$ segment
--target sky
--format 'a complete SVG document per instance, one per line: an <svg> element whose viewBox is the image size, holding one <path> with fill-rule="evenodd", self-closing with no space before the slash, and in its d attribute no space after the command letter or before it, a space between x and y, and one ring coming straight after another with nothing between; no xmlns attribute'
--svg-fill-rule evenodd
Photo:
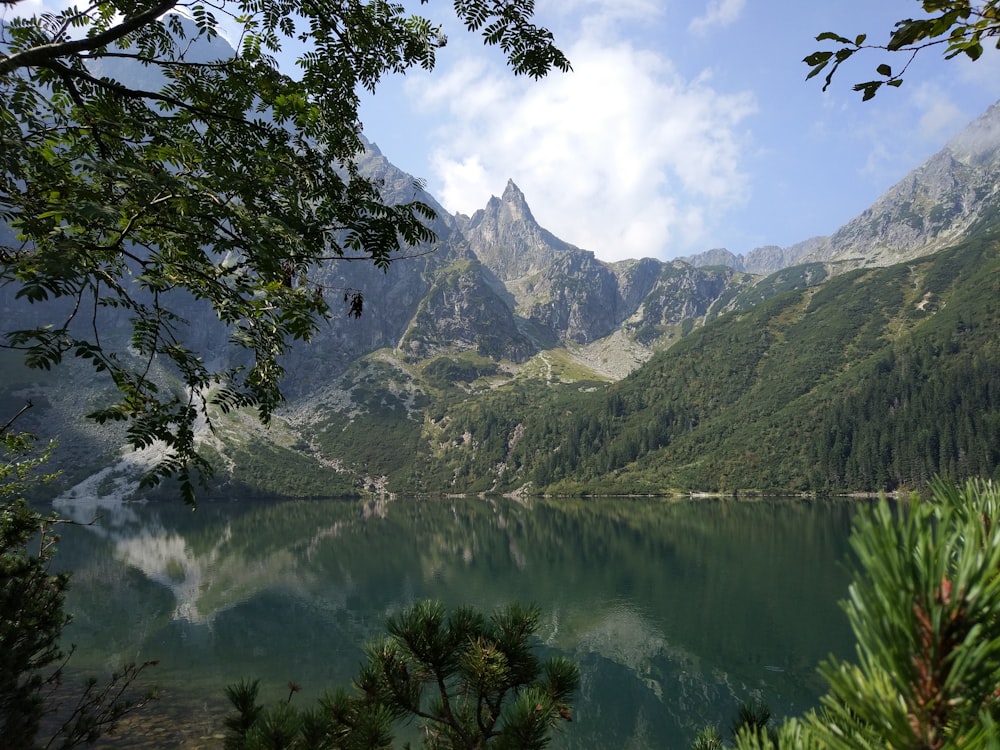
<svg viewBox="0 0 1000 750"><path fill-rule="evenodd" d="M361 114L365 133L397 167L426 182L427 190L449 211L472 215L513 180L524 193L537 222L557 236L608 261L644 257L668 259L722 247L740 255L762 245L785 246L839 229L1000 98L1000 50L989 48L980 61L944 60L939 49L924 50L911 65L901 89L885 89L868 103L851 86L875 78L879 62L899 67L904 61L874 50L848 61L825 93L820 76L808 82L802 58L821 47L815 35L830 30L850 38L866 32L870 42L885 43L896 20L921 16L919 0L536 0L536 22L550 29L573 65L572 73L553 72L541 81L512 75L500 51L486 46L453 16L451 1L410 2L408 7L441 23L448 40L432 73L418 70L384 79L373 96L364 95ZM16 13L63 5L66 0L20 0Z"/></svg>
<svg viewBox="0 0 1000 750"><path fill-rule="evenodd" d="M513 180L524 193L537 222L559 237L608 261L641 257L672 258L721 247L740 254L762 245L787 246L814 236L830 234L858 214L1000 98L1000 52L991 49L978 61L944 60L940 50L926 50L912 63L901 89L886 89L868 103L850 89L854 83L873 79L879 62L901 67L903 60L873 51L846 63L825 93L820 77L807 82L803 57L822 47L814 37L824 30L884 43L897 19L921 16L917 0L536 0L536 22L550 29L574 67L569 74L554 72L540 81L513 76L499 51L487 47L448 13L451 3L436 2L414 8L442 22L448 41L433 72L414 71L388 80L362 104L364 132L396 166L426 182L428 191L449 211L471 215Z"/></svg>

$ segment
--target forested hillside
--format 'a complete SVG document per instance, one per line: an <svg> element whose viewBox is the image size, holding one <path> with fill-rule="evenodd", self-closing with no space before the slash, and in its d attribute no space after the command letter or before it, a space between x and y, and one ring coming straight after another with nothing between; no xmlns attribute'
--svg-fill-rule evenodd
<svg viewBox="0 0 1000 750"><path fill-rule="evenodd" d="M433 212L388 269L331 256L297 277L273 283L329 310L331 318L274 360L282 394L265 429L253 409L208 408L191 421L191 443L216 471L207 493L298 496L398 492L646 493L685 492L848 492L922 488L935 473L959 478L994 474L1000 458L1000 356L996 344L998 280L996 165L1000 163L1000 106L995 106L837 233L786 247L764 246L739 256L719 248L685 260L634 259L609 263L540 227L514 180L472 216L452 215L367 140L355 166L388 206L425 205ZM0 357L0 407L10 415L32 402L20 425L60 442L54 456L64 491L139 494L137 479L158 461L156 451L131 452L132 429L97 428L86 414L116 421L116 388L81 360L91 348L69 348L57 374L25 368L19 352ZM232 342L203 296L171 291L171 333L204 356L197 362L223 374L192 387L167 354L188 355L188 349L175 347L143 355L130 308L102 302L85 321L71 305L14 280L0 287L0 315L44 341L60 325L84 343L95 328L109 364L137 369L150 390L180 404L203 397L233 406L232 383L254 360ZM29 352L38 367L51 367L67 345L53 338L55 349ZM135 305L161 299L139 286Z"/></svg>
<svg viewBox="0 0 1000 750"><path fill-rule="evenodd" d="M860 269L831 277L822 263L793 267L751 283L707 266L694 276L679 265L663 264L644 283L642 314L632 321L636 338L655 321L688 321L668 328L678 340L621 381L601 374L548 327L510 312L477 260L441 265L398 347L384 347L324 375L322 349L303 350L296 359L315 364L292 372L301 391L263 431L248 415L219 416L214 434L205 433L201 447L218 470L212 494L342 495L363 492L534 492L588 494L691 492L851 492L922 488L936 473L957 479L995 474L1000 457L1000 252L995 209L984 213L965 239L935 254L885 268ZM78 491L106 493L128 485L135 468L119 463ZM61 395L49 389L52 402L38 402L50 414ZM79 461L87 442L70 445Z"/></svg>
<svg viewBox="0 0 1000 750"><path fill-rule="evenodd" d="M441 435L427 444L426 470L412 465L407 487L427 490L440 481L471 489L514 489L529 481L535 489L554 492L773 491L871 491L923 486L935 473L957 478L992 474L1000 458L1000 342L996 341L1000 311L1000 251L996 231L983 223L977 236L936 255L884 269L850 272L816 287L782 293L743 312L724 316L698 330L618 384L588 388L576 384L553 389L513 384L459 405L432 424L444 426Z"/></svg>

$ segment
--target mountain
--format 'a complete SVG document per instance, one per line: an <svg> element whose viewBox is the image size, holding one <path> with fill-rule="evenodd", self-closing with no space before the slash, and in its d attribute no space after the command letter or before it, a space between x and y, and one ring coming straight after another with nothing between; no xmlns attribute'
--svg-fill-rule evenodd
<svg viewBox="0 0 1000 750"><path fill-rule="evenodd" d="M836 232L821 246L801 256L800 260L822 260L854 265L885 265L910 259L947 246L960 238L985 210L1000 201L1000 187L996 179L1000 164L1000 103L997 103L925 163L913 171L878 199L875 204Z"/></svg>
<svg viewBox="0 0 1000 750"><path fill-rule="evenodd" d="M991 175L1000 169L1000 107L996 106L839 232L784 248L766 245L741 256L719 248L684 260L603 262L592 252L561 240L538 224L523 193L513 181L471 216L451 215L413 178L395 167L372 143L358 159L363 173L378 181L388 201L422 200L434 209L435 241L410 249L385 272L363 263L331 261L310 277L332 301L362 290L365 302L360 320L338 315L307 344L297 346L285 360L287 404L265 430L248 414L213 415L214 431L201 429L201 446L219 469L214 492L309 495L396 491L609 492L688 490L846 491L920 486L934 471L991 473L996 464L998 375L990 333L995 327L998 192ZM43 435L62 434L56 460L78 493L132 492L144 457L118 454L121 434L89 425L81 416L108 399L109 388L79 363L63 365L75 386L26 370L9 354L0 359L0 404L9 412L29 398L35 405L23 425ZM186 338L227 363L226 331L195 300L180 300ZM36 322L52 310L26 304L9 288L0 290L0 314L19 323ZM127 320L111 311L100 323L110 339L125 336ZM165 387L176 381L161 370Z"/></svg>
<svg viewBox="0 0 1000 750"><path fill-rule="evenodd" d="M1000 462L1000 353L995 336L1000 321L1000 233L994 228L929 257L882 269L862 269L837 276L816 287L783 292L740 313L722 316L655 357L627 378L584 399L568 390L530 409L518 408L519 395L497 396L479 404L473 421L466 412L455 423L470 437L442 460L450 465L479 467L466 481L501 491L530 485L554 493L699 491L841 492L921 488L933 476L996 476ZM493 457L480 456L481 446L496 446ZM442 444L456 433L446 431Z"/></svg>
<svg viewBox="0 0 1000 750"><path fill-rule="evenodd" d="M980 216L963 240L932 255L884 268L860 269L831 276L825 263L798 265L762 279L717 266L693 275L688 264L629 263L597 273L619 292L628 286L611 281L632 276L642 300L632 319L597 343L641 346L643 325L671 327L670 321L682 320L676 343L649 355L646 362L621 381L599 371L596 343L580 345L556 336L573 318L515 318L516 327L541 344L540 331L556 339L532 356L519 362L464 345L423 358L388 347L358 361L324 392L299 399L287 413L289 424L319 458L337 457L340 472L372 491L438 492L657 493L672 491L759 492L849 492L921 488L935 473L949 476L994 475L1000 462L1000 351L994 337L1000 326L1000 214ZM552 266L570 280L592 261L581 251L560 256ZM476 273L476 262L455 270L455 290L462 275ZM590 294L608 294L599 283ZM488 287L469 285L475 296Z"/></svg>
<svg viewBox="0 0 1000 750"><path fill-rule="evenodd" d="M739 271L765 276L792 265L813 247L824 242L826 238L816 238L785 248L774 245L763 246L753 249L745 255L736 255L724 248L716 248L682 259L686 262L697 267L717 265L727 266Z"/></svg>
<svg viewBox="0 0 1000 750"><path fill-rule="evenodd" d="M538 225L533 216L524 195L513 181L509 180L501 198L491 197L485 208L475 212L471 219L458 215L459 227L478 257L501 281L505 282L541 271L548 266L561 254L576 250L574 246L562 241Z"/></svg>
<svg viewBox="0 0 1000 750"><path fill-rule="evenodd" d="M684 259L696 266L722 264L744 272L766 275L797 263L826 262L837 272L859 267L886 266L921 256L949 246L963 236L977 219L1000 203L1000 185L995 178L1000 168L1000 105L998 101L938 152L882 195L873 205L830 236L813 238L786 248L771 246L756 248L745 255L736 255L723 248L713 249Z"/></svg>

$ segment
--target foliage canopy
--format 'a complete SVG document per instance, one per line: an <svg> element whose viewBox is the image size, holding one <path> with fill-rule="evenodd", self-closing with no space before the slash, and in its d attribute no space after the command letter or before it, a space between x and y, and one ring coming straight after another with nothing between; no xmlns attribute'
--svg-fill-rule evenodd
<svg viewBox="0 0 1000 750"><path fill-rule="evenodd" d="M342 296L348 315L362 312L360 291L323 289L309 275L328 260L361 259L382 268L414 246L434 239L425 221L434 214L420 199L387 206L377 182L360 174L354 158L362 148L358 90L374 90L384 75L431 67L446 38L440 25L385 0L349 0L318 5L302 0L221 0L209 3L175 0L99 0L93 4L9 19L0 29L0 288L9 287L18 302L47 303L43 321L6 332L6 346L24 350L28 366L50 369L69 354L89 361L112 380L121 398L90 415L99 422L125 421L129 443L138 450L161 440L169 449L146 482L178 474L187 501L194 500L191 469L210 471L194 446L195 421L209 417L208 407L256 407L265 422L280 401L281 356L295 340L307 340L334 311L330 291ZM535 77L570 66L547 30L532 24L533 1L456 0L453 7L464 25L504 51L514 72ZM230 332L236 354L200 350L188 321L209 307ZM284 48L296 50L297 76L279 69L275 56ZM222 29L238 29L235 52L214 41Z"/></svg>

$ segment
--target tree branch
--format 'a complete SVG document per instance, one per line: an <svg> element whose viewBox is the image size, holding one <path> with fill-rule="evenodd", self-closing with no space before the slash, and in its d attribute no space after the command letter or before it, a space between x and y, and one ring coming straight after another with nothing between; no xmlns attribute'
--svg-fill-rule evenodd
<svg viewBox="0 0 1000 750"><path fill-rule="evenodd" d="M132 89L116 81L105 79L99 79L84 71L72 68L54 59L38 62L39 67L47 67L61 76L75 77L86 81L100 88L112 91L123 97L138 100L146 99L163 102L177 108L200 116L206 119L218 119L241 125L253 127L254 123L249 120L193 105L182 100L162 93L138 89Z"/></svg>
<svg viewBox="0 0 1000 750"><path fill-rule="evenodd" d="M181 59L175 60L163 60L134 53L122 52L110 52L106 51L99 54L81 54L80 58L93 60L110 58L129 59L147 65L163 67L196 68L218 71L224 71L229 62L221 59L215 62L194 62Z"/></svg>
<svg viewBox="0 0 1000 750"><path fill-rule="evenodd" d="M15 421L24 413L29 409L33 407L33 403L28 399L26 402L17 413L13 416L4 424L0 428L0 436L7 432Z"/></svg>
<svg viewBox="0 0 1000 750"><path fill-rule="evenodd" d="M5 75L17 69L45 64L67 56L104 46L133 32L154 21L177 5L178 0L162 0L162 2L131 18L127 18L120 24L93 36L64 42L46 44L18 52L0 61L0 75Z"/></svg>

